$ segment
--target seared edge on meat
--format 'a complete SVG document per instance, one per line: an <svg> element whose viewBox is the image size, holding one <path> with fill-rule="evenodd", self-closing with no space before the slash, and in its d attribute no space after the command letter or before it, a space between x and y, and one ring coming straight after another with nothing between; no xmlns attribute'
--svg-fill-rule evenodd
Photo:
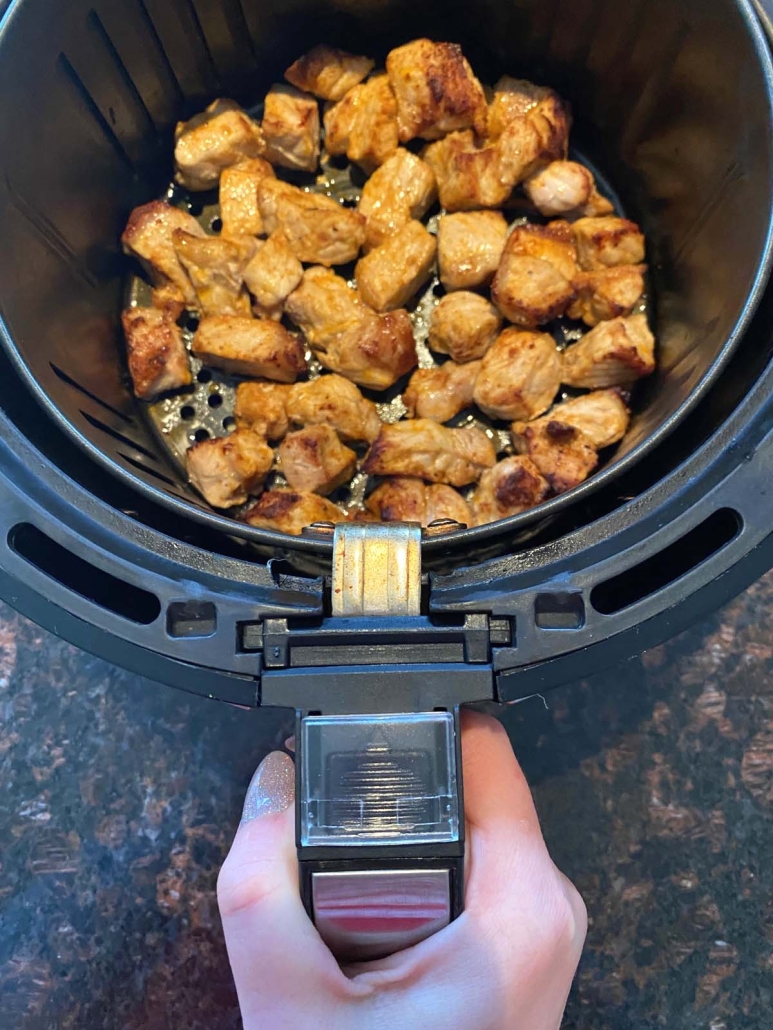
<svg viewBox="0 0 773 1030"><path fill-rule="evenodd" d="M188 353L185 347L180 329L176 324L172 313L167 310L135 307L126 309L122 314L122 322L127 346L128 364L136 396L142 399L151 399L164 392L190 385L192 378Z"/></svg>

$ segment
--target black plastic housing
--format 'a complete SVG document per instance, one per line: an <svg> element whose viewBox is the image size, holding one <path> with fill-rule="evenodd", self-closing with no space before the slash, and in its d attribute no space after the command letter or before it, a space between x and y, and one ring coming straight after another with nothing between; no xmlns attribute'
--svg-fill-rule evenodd
<svg viewBox="0 0 773 1030"><path fill-rule="evenodd" d="M336 668L354 677L378 661L401 704L421 695L447 705L478 699L514 700L648 647L722 602L770 566L772 298L764 292L770 252L771 174L771 65L763 28L748 3L717 0L552 3L502 2L409 5L401 0L323 3L106 0L55 6L15 0L0 29L0 339L0 595L60 635L151 678L244 705L267 703L308 710L326 705ZM220 92L253 99L304 47L323 38L376 53L422 32L461 40L482 78L513 70L556 85L574 102L578 137L619 189L628 210L644 224L650 245L662 370L644 392L627 452L590 482L533 513L426 544L425 616L407 625L335 624L326 617L325 578L331 545L317 539L291 540L238 525L200 506L164 459L128 390L116 334L124 265L116 244L130 206L151 196L169 179L170 126Z"/></svg>

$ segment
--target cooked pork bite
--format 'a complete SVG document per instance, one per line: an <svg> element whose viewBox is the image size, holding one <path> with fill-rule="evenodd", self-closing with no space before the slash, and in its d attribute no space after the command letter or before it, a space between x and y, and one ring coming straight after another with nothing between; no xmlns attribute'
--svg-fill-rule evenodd
<svg viewBox="0 0 773 1030"><path fill-rule="evenodd" d="M261 156L265 149L265 142L260 126L254 121L233 101L220 99L213 102L205 111L184 123L178 123L175 133L175 178L178 183L193 191L207 190L217 186L223 169L244 160Z"/></svg>
<svg viewBox="0 0 773 1030"><path fill-rule="evenodd" d="M407 477L389 477L379 484L366 500L366 511L378 520L386 522L401 521L418 523L425 527L440 519L451 519L466 527L472 524L470 508L465 500L454 488L442 483L427 484L420 479Z"/></svg>
<svg viewBox="0 0 773 1030"><path fill-rule="evenodd" d="M200 308L204 315L250 315L250 300L244 284L244 270L254 252L257 241L250 237L228 239L217 236L200 237L179 229L173 232L173 242L176 253L195 288Z"/></svg>
<svg viewBox="0 0 773 1030"><path fill-rule="evenodd" d="M380 432L381 422L375 404L364 397L354 383L337 374L328 374L306 382L297 383L291 388L286 410L291 422L303 426L321 424L332 426L342 439L348 442L372 442Z"/></svg>
<svg viewBox="0 0 773 1030"><path fill-rule="evenodd" d="M258 183L264 178L275 178L273 168L269 162L262 158L253 158L224 169L220 175L219 192L220 213L222 224L222 236L227 237L254 236L263 235L264 231L257 198Z"/></svg>
<svg viewBox="0 0 773 1030"><path fill-rule="evenodd" d="M386 66L389 80L397 98L399 137L404 142L419 136L425 139L437 139L450 131L472 128L481 136L486 130L487 109L483 89L457 44L418 39L393 50L387 55Z"/></svg>
<svg viewBox="0 0 773 1030"><path fill-rule="evenodd" d="M433 350L450 355L455 362L464 363L482 357L493 343L501 327L502 319L494 305L478 294L462 291L444 295L433 310L430 318L428 344Z"/></svg>
<svg viewBox="0 0 773 1030"><path fill-rule="evenodd" d="M436 186L434 174L429 166L417 156L401 147L377 169L364 185L358 208L366 220L366 250L378 245L413 219L421 219L436 198Z"/></svg>
<svg viewBox="0 0 773 1030"><path fill-rule="evenodd" d="M446 215L439 219L437 237L439 270L442 283L449 290L471 289L489 283L498 267L507 237L507 223L501 212L487 211L474 211Z"/></svg>
<svg viewBox="0 0 773 1030"><path fill-rule="evenodd" d="M621 265L637 265L643 262L645 254L645 239L638 226L629 220L612 216L605 217L583 218L573 223L573 227L579 263L582 269L590 271Z"/></svg>
<svg viewBox="0 0 773 1030"><path fill-rule="evenodd" d="M552 420L567 424L581 431L596 449L600 449L612 445L622 439L629 425L630 413L625 401L616 388L597 390L562 402L554 407L543 419ZM513 423L513 432L522 432L524 423Z"/></svg>
<svg viewBox="0 0 773 1030"><path fill-rule="evenodd" d="M493 98L489 106L487 131L489 140L496 141L504 156L519 165L515 181L520 181L531 174L541 165L554 160L566 158L571 120L566 107L559 96L551 89L504 75L495 86Z"/></svg>
<svg viewBox="0 0 773 1030"><path fill-rule="evenodd" d="M264 492L258 501L244 516L244 521L253 526L278 531L293 535L300 535L305 527L317 522L342 522L346 518L342 510L325 498L311 492L299 492L287 489L275 489Z"/></svg>
<svg viewBox="0 0 773 1030"><path fill-rule="evenodd" d="M349 90L340 102L328 108L324 115L325 137L325 149L329 155L346 155L349 160L370 171L385 162L398 148L397 105L395 97L386 75L381 74Z"/></svg>
<svg viewBox="0 0 773 1030"><path fill-rule="evenodd" d="M427 418L439 422L446 422L472 403L475 382L480 368L481 361L473 361L463 364L448 361L437 367L419 369L413 373L402 398L411 418Z"/></svg>
<svg viewBox="0 0 773 1030"><path fill-rule="evenodd" d="M555 419L550 415L518 427L520 431L512 433L515 450L527 455L547 480L553 492L559 494L571 489L585 480L598 464L598 454L591 441L581 430L570 424Z"/></svg>
<svg viewBox="0 0 773 1030"><path fill-rule="evenodd" d="M315 267L306 270L301 285L287 298L286 313L303 331L308 342L323 365L363 386L378 390L385 389L418 364L412 325L408 314L403 309L378 316L360 302L356 294L343 279L327 269Z"/></svg>
<svg viewBox="0 0 773 1030"><path fill-rule="evenodd" d="M410 222L360 259L356 267L356 276L360 298L375 311L383 312L403 307L427 280L435 260L436 240L419 221Z"/></svg>
<svg viewBox="0 0 773 1030"><path fill-rule="evenodd" d="M260 436L247 429L237 429L226 437L205 440L192 446L186 455L189 480L213 507L225 508L244 503L250 494L258 492L273 464L274 456L273 451Z"/></svg>
<svg viewBox="0 0 773 1030"><path fill-rule="evenodd" d="M474 389L474 402L489 416L499 419L533 419L551 406L561 382L561 359L553 338L549 334L526 332L511 328L503 331L483 358Z"/></svg>
<svg viewBox="0 0 773 1030"><path fill-rule="evenodd" d="M317 350L316 354L323 365L365 387L376 390L385 390L417 365L417 356L412 324L408 313L403 309L382 314L368 313L359 325L341 334L323 351Z"/></svg>
<svg viewBox="0 0 773 1030"><path fill-rule="evenodd" d="M485 469L494 465L496 458L493 444L482 431L474 427L451 429L429 419L413 419L383 426L367 455L362 469L369 474L414 476L433 482L444 482L454 486L463 486L476 481Z"/></svg>
<svg viewBox="0 0 773 1030"><path fill-rule="evenodd" d="M265 97L263 118L261 127L266 143L265 157L273 164L292 169L314 172L319 162L320 137L319 107L315 98L290 86L275 83Z"/></svg>
<svg viewBox="0 0 773 1030"><path fill-rule="evenodd" d="M585 166L573 161L557 160L539 169L526 179L524 186L525 193L540 213L547 217L572 214L595 217L613 213L613 205L598 193L593 175Z"/></svg>
<svg viewBox="0 0 773 1030"><path fill-rule="evenodd" d="M579 272L572 281L575 297L567 311L568 317L582 320L591 327L602 321L629 315L641 299L644 291L644 272L647 266L622 265L591 272Z"/></svg>
<svg viewBox="0 0 773 1030"><path fill-rule="evenodd" d="M576 255L569 224L565 222L553 222L546 226L528 224L515 228L508 238L492 286L492 299L504 316L516 324L532 328L550 321L563 314L574 297L573 279L577 272Z"/></svg>
<svg viewBox="0 0 773 1030"><path fill-rule="evenodd" d="M302 262L317 263L328 266L346 263L355 260L365 239L364 218L356 211L350 210L327 196L305 192L299 188L279 180L265 178L258 183L258 202L265 232L270 234L281 227L293 253Z"/></svg>
<svg viewBox="0 0 773 1030"><path fill-rule="evenodd" d="M319 423L288 434L281 443L279 453L281 469L290 487L295 490L312 492L327 495L352 477L356 467L356 453L344 445L333 428Z"/></svg>
<svg viewBox="0 0 773 1030"><path fill-rule="evenodd" d="M549 494L549 484L534 463L527 457L518 455L505 458L482 475L471 501L476 524L481 525L518 514L541 503Z"/></svg>
<svg viewBox="0 0 773 1030"><path fill-rule="evenodd" d="M300 283L303 273L303 266L293 252L282 229L276 229L264 244L259 241L255 254L243 270L243 279L260 308L271 309L283 304L287 297Z"/></svg>
<svg viewBox="0 0 773 1030"><path fill-rule="evenodd" d="M157 310L166 312L173 321L177 321L185 309L185 300L179 288L170 282L162 286L154 287L151 292L151 306Z"/></svg>
<svg viewBox="0 0 773 1030"><path fill-rule="evenodd" d="M308 343L314 349L323 351L343 332L359 325L367 313L356 292L343 278L330 269L316 266L305 270L299 285L287 298L286 313L303 332Z"/></svg>
<svg viewBox="0 0 773 1030"><path fill-rule="evenodd" d="M240 383L236 390L234 411L237 427L247 428L269 440L279 440L288 432L289 426L287 407L291 385L282 383L254 381Z"/></svg>
<svg viewBox="0 0 773 1030"><path fill-rule="evenodd" d="M127 345L128 364L136 396L143 399L150 399L164 392L189 385L192 381L188 352L185 347L180 330L170 312L162 309L134 307L126 309L122 315L122 323Z"/></svg>
<svg viewBox="0 0 773 1030"><path fill-rule="evenodd" d="M326 100L335 101L341 100L348 91L363 81L374 67L374 61L366 57L353 55L345 51L321 43L313 48L306 54L294 62L285 72L285 78L300 90L306 91Z"/></svg>
<svg viewBox="0 0 773 1030"><path fill-rule="evenodd" d="M427 147L423 154L424 159L434 172L437 181L440 204L449 212L462 211L480 208L500 207L509 197L521 171L521 163L510 154L505 155L497 144L479 146L472 130L466 130L452 133Z"/></svg>
<svg viewBox="0 0 773 1030"><path fill-rule="evenodd" d="M207 316L201 320L192 343L192 350L204 363L234 374L271 379L280 382L292 383L306 367L303 347L300 341L277 322L232 316Z"/></svg>
<svg viewBox="0 0 773 1030"><path fill-rule="evenodd" d="M655 369L654 346L655 342L644 313L602 322L583 336L579 342L568 347L563 353L562 382L567 385L595 389L613 386L628 387L638 378L651 374Z"/></svg>
<svg viewBox="0 0 773 1030"><path fill-rule="evenodd" d="M171 284L177 287L184 299L186 306L196 309L198 305L196 293L190 279L181 264L173 243L173 234L178 228L194 236L205 237L206 233L191 215L162 201L152 201L133 210L121 238L124 252L139 259L154 284L160 286Z"/></svg>

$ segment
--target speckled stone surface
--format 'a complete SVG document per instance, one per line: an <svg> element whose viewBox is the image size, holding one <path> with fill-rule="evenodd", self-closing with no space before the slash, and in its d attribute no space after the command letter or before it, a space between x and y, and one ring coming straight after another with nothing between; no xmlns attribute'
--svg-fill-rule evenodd
<svg viewBox="0 0 773 1030"><path fill-rule="evenodd" d="M0 1023L5 1030L232 1028L240 1024L214 898L216 874L239 817L243 794L258 760L291 729L278 712L248 713L140 680L66 645L5 608L0 608ZM566 1015L566 1030L667 1027L671 1030L768 1030L773 1024L773 654L773 576L767 577L709 621L633 662L553 693L510 709L505 720L532 785L553 857L582 890L591 916L587 947Z"/></svg>

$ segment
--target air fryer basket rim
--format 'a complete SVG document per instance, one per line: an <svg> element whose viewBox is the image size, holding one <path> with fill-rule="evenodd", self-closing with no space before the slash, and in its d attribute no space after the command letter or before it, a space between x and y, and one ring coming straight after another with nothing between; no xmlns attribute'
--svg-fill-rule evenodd
<svg viewBox="0 0 773 1030"><path fill-rule="evenodd" d="M529 511L487 525L457 531L452 534L426 539L423 546L427 553L462 549L500 537L509 538L533 524L557 515L601 489L630 469L665 440L705 397L727 366L761 299L773 267L773 190L768 198L767 227L764 245L753 282L738 318L721 349L693 390L659 426L621 458L612 460L600 471L577 487ZM284 533L253 527L171 495L164 490L140 479L121 467L82 434L49 397L23 358L0 317L0 339L15 369L52 420L88 457L132 489L184 519L191 519L209 529L280 551L330 554L333 544L329 539L303 536L294 537ZM751 0L732 0L744 21L763 74L769 123L773 126L773 62L767 37ZM15 13L25 0L12 0L0 22L0 42L9 29ZM773 156L773 133L768 142Z"/></svg>

